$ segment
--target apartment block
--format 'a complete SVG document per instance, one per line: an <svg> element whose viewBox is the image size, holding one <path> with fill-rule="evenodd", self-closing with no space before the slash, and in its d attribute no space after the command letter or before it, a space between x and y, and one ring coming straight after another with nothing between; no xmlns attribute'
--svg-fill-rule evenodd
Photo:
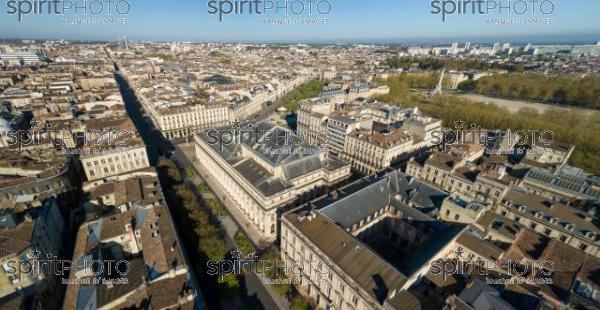
<svg viewBox="0 0 600 310"><path fill-rule="evenodd" d="M30 307L34 308L43 307L50 309L57 309L60 302L61 274L54 269L46 268L34 268L53 261L55 265L61 256L65 222L54 198L49 198L42 201L35 201L25 206L16 206L12 208L3 208L0 212L0 247L1 253L0 262L3 268L0 269L0 304L4 307ZM25 261L30 263L29 268L21 267Z"/></svg>
<svg viewBox="0 0 600 310"><path fill-rule="evenodd" d="M79 157L88 182L150 167L146 148L132 122L129 118L120 118L118 119L100 119L86 122L86 133L88 133L88 139L83 149L83 154Z"/></svg>
<svg viewBox="0 0 600 310"><path fill-rule="evenodd" d="M494 212L501 215L543 235L557 240L571 247L595 257L600 257L600 243L599 238L600 230L595 223L595 214L593 209L586 213L577 209L564 204L516 189L512 189L506 194L502 200L502 204L498 205Z"/></svg>
<svg viewBox="0 0 600 310"><path fill-rule="evenodd" d="M205 307L196 282L192 275L187 258L184 253L169 210L165 203L156 170L150 168L84 184L84 189L90 199L83 203L81 210L85 215L85 221L78 229L72 261L77 264L77 268L71 269L67 282L67 288L62 309L90 309L141 308L149 307L159 309L186 308L192 309ZM97 261L102 261L101 269L97 265Z"/></svg>

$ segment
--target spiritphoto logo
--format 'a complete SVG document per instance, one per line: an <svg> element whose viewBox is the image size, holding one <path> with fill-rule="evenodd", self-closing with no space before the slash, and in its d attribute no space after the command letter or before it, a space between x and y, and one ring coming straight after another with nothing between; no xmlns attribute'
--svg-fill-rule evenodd
<svg viewBox="0 0 600 310"><path fill-rule="evenodd" d="M276 154L289 154L285 152L301 152L305 154L308 152L315 152L316 148L318 152L326 152L326 148L322 147L314 148L317 146L323 146L327 144L328 131L313 132L315 131L291 131L278 129L272 130L261 129L256 123L252 121L234 123L231 128L223 129L211 129L207 131L207 143L212 146L218 145L221 152L226 146L239 145L245 142L250 144L265 145L272 145L271 153ZM305 143L312 140L315 144L306 146Z"/></svg>
<svg viewBox="0 0 600 310"><path fill-rule="evenodd" d="M452 128L446 128L432 132L432 143L447 150L454 145L469 144L479 144L486 148L487 153L510 155L510 154L521 155L524 147L530 148L530 152L534 151L543 153L552 152L549 147L553 145L555 141L555 134L552 130L520 129L515 130L511 129L501 130L497 129L493 130L485 129L476 123L468 124L462 120L456 120ZM507 146L508 148L502 150L502 146Z"/></svg>
<svg viewBox="0 0 600 310"><path fill-rule="evenodd" d="M68 130L53 128L51 124L46 124L46 126L41 126L33 120L31 123L31 129L27 130L13 130L5 132L0 135L0 139L3 144L10 148L18 151L22 151L30 147L34 147L40 145L51 145L60 149L66 149L71 153L83 154L86 152L98 152L99 149L104 148L112 153L119 152L118 148L122 148L127 146L136 138L137 134L131 131L119 129L101 130L88 130L77 132L72 132ZM84 147L80 149L75 147L82 144ZM70 140L72 145L68 145Z"/></svg>
<svg viewBox="0 0 600 310"><path fill-rule="evenodd" d="M132 6L128 0L8 0L6 3L6 14L16 16L18 21L22 22L25 16L50 15L63 17L66 24L70 19L64 18L68 15L81 18L88 18L90 23L100 24L109 22L116 23L119 21L123 22L123 17L127 15L131 10ZM114 17L120 17L115 20Z"/></svg>
<svg viewBox="0 0 600 310"><path fill-rule="evenodd" d="M436 260L432 262L430 272L435 275L441 276L445 282L451 276L475 276L485 279L486 284L493 285L521 284L536 285L550 285L554 283L552 276L554 275L554 262L549 260L540 260L542 261L524 259L520 261L508 260L505 259L496 261L481 260L477 261L456 258L452 259L446 259ZM498 278L491 275L497 275L500 270L505 277Z"/></svg>
<svg viewBox="0 0 600 310"><path fill-rule="evenodd" d="M225 17L231 15L254 15L265 16L269 15L275 17L297 18L302 17L309 18L324 17L330 14L333 8L332 0L210 0L207 2L208 10L208 14L218 16L219 22L223 22ZM296 20L292 23L300 23L301 18Z"/></svg>
<svg viewBox="0 0 600 310"><path fill-rule="evenodd" d="M441 15L442 22L446 22L449 16L458 15L479 15L483 16L496 15L504 17L519 18L515 23L528 23L528 18L547 18L553 14L556 8L555 2L551 0L435 0L431 1L431 8L430 13L434 15Z"/></svg>
<svg viewBox="0 0 600 310"><path fill-rule="evenodd" d="M284 261L277 259L273 260L269 259L259 259L255 253L251 253L244 255L240 250L233 250L231 259L219 260L220 261L212 260L207 261L207 274L211 276L217 276L220 282L224 281L225 276L229 275L242 276L252 272L267 284L301 284L303 280L315 285L331 285L330 281L332 273L333 264L329 261L317 260L298 260ZM309 279L304 279L307 275Z"/></svg>
<svg viewBox="0 0 600 310"><path fill-rule="evenodd" d="M113 284L127 284L128 280L126 277L130 270L130 263L126 260L110 260L104 259L96 260L82 259L75 261L61 259L57 256L49 253L44 256L40 250L33 249L23 257L8 260L4 263L3 268L5 272L13 283L17 283L27 278L49 275L61 277L68 276L72 270L76 270L81 281L91 283L71 283L67 280L63 279L63 284L97 284L109 281Z"/></svg>

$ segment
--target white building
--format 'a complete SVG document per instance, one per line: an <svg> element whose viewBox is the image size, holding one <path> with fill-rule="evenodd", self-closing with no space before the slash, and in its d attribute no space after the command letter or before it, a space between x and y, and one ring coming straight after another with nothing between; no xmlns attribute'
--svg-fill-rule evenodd
<svg viewBox="0 0 600 310"><path fill-rule="evenodd" d="M84 172L88 181L92 181L130 172L150 167L146 147L138 135L137 131L129 118L120 119L108 120L104 119L88 121L86 135L87 142L82 149L82 153L80 159ZM96 132L103 132L102 139L94 134Z"/></svg>
<svg viewBox="0 0 600 310"><path fill-rule="evenodd" d="M238 214L238 221L250 223L260 235L257 242L272 242L277 238L277 209L295 202L300 196L311 193L318 188L330 186L350 176L350 165L340 161L328 159L319 147L309 145L296 137L286 130L267 123L257 123L248 128L249 123L236 128L232 126L223 127L196 135L195 140L197 161L203 167L225 192L228 200L233 202L236 209L234 215Z"/></svg>
<svg viewBox="0 0 600 310"><path fill-rule="evenodd" d="M418 142L409 134L402 130L396 130L392 132L378 132L366 130L355 130L346 137L345 145L342 159L349 161L355 169L365 174L371 174L385 169L400 160L408 158L416 152L427 146Z"/></svg>
<svg viewBox="0 0 600 310"><path fill-rule="evenodd" d="M227 106L223 105L200 105L174 107L160 110L151 108L147 110L155 120L164 136L168 138L179 138L189 136L194 133L215 126L221 126L229 123L229 110Z"/></svg>
<svg viewBox="0 0 600 310"><path fill-rule="evenodd" d="M92 181L147 168L149 167L149 163L146 148L142 143L112 152L86 155L81 157L81 161L87 180Z"/></svg>
<svg viewBox="0 0 600 310"><path fill-rule="evenodd" d="M373 122L369 120L364 120L358 116L341 114L334 114L327 120L327 145L330 156L334 158L342 158L344 153L347 135L357 129L361 128L361 123L365 122L364 126L368 128L368 124Z"/></svg>
<svg viewBox="0 0 600 310"><path fill-rule="evenodd" d="M326 142L327 122L329 115L335 111L335 103L318 98L314 98L300 103L297 113L297 131L308 140L309 143L313 144Z"/></svg>

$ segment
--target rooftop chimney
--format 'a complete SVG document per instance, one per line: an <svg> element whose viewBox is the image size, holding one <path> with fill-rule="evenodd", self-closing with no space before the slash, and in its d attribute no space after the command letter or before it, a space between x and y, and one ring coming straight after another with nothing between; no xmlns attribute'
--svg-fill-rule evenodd
<svg viewBox="0 0 600 310"><path fill-rule="evenodd" d="M499 178L503 178L507 173L507 167L504 165L500 165L499 170L498 168Z"/></svg>
<svg viewBox="0 0 600 310"><path fill-rule="evenodd" d="M29 214L25 214L24 216L24 220L28 222L32 222L33 220L32 216Z"/></svg>

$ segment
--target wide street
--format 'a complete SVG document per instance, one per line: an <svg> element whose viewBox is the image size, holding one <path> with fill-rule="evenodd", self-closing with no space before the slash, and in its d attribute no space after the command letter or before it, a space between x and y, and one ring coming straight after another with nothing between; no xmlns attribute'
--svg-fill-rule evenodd
<svg viewBox="0 0 600 310"><path fill-rule="evenodd" d="M180 149L175 147L172 143L163 137L148 118L145 118L143 112L134 95L132 90L128 88L127 84L121 76L117 73L117 79L120 85L126 109L146 145L151 166L156 166L161 156L170 157L182 167L193 166ZM240 281L241 286L239 294L240 301L246 309L279 309L284 308L286 304L280 296L273 296L273 291L269 292L262 281L255 275L251 273L248 276ZM233 250L235 247L230 233L226 234L226 245L229 250ZM185 182L190 185L194 185L194 192L200 197L200 193L197 192L197 183L183 174L186 178ZM232 231L231 227L222 227L227 231ZM230 221L234 225L238 226L234 221ZM275 302L274 298L280 299Z"/></svg>

